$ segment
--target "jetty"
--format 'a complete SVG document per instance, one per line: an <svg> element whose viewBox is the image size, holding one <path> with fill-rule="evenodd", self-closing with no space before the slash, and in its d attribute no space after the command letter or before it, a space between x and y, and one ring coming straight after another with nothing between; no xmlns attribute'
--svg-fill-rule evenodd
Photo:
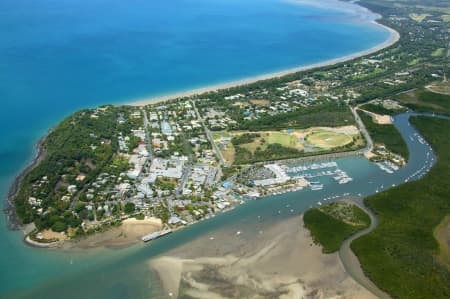
<svg viewBox="0 0 450 299"><path fill-rule="evenodd" d="M170 229L166 229L168 230L164 230L156 232L151 233L142 237L141 240L144 242L148 242L152 240L154 240L161 237L166 235L172 233L172 230Z"/></svg>

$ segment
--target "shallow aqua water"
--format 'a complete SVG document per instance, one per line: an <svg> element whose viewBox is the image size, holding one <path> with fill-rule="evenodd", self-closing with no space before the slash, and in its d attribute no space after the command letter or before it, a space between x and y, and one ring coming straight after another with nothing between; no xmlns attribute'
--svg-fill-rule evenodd
<svg viewBox="0 0 450 299"><path fill-rule="evenodd" d="M171 1L117 0L1 0L0 5L0 110L0 194L4 197L13 178L30 160L34 152L33 145L40 136L65 116L82 107L91 107L105 103L117 103L148 96L155 96L224 82L327 60L367 49L384 41L390 33L370 23L373 15L347 10L304 6L277 0L175 0ZM230 224L235 217L246 214L254 206L269 213L279 200L269 199L240 208L226 217L218 217L207 225L199 225L165 239L147 253L147 247L136 254L130 254L131 249L99 255L94 253L79 255L33 249L23 246L21 232L8 232L3 216L0 221L0 294L20 289L37 287L80 271L97 273L97 269L111 265L113 270L130 268L116 266L119 261L132 264L143 255L158 253L192 238L206 230ZM282 200L296 200L299 209L308 207L315 199L305 194L288 194ZM375 168L360 161L351 160L342 162L363 175L370 175ZM140 284L139 280L120 281L113 293L120 299L121 291ZM72 294L96 290L95 284L91 289L74 289Z"/></svg>

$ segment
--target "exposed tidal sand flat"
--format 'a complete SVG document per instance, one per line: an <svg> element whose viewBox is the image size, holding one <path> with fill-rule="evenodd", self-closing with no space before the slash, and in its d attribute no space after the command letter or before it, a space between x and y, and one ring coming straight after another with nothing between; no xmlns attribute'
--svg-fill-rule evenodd
<svg viewBox="0 0 450 299"><path fill-rule="evenodd" d="M164 288L169 296L187 296L191 298L349 298L375 298L372 294L359 285L350 277L346 274L337 254L323 254L320 247L313 244L310 234L303 226L303 221L301 215L275 224L266 230L258 232L250 229L237 232L224 231L216 231L213 236L205 236L171 251L163 256L150 261L149 265L158 273Z"/></svg>

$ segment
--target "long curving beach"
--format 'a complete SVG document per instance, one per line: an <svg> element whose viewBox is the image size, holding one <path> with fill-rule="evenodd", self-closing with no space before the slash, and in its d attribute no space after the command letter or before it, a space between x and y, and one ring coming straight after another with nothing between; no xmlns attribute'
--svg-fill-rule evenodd
<svg viewBox="0 0 450 299"><path fill-rule="evenodd" d="M188 97L198 95L209 92L213 92L222 89L226 89L254 83L258 81L282 77L291 74L310 70L323 67L330 66L349 61L372 54L391 46L397 42L400 38L400 34L395 30L374 20L370 22L384 29L390 33L389 38L382 43L369 49L358 52L333 59L309 65L296 67L281 71L265 74L243 79L191 90L174 93L163 96L138 99L125 103L138 106L142 106L150 104L154 104L177 98Z"/></svg>

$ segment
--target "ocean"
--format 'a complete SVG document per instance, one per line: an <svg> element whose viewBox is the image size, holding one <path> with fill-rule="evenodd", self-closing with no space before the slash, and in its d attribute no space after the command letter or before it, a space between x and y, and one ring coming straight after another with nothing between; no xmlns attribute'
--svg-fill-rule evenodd
<svg viewBox="0 0 450 299"><path fill-rule="evenodd" d="M247 78L329 60L372 48L388 39L390 33L371 22L376 16L355 6L327 0L327 5L313 6L292 1L270 0L151 0L108 0L1 0L0 5L0 123L0 196L4 198L13 179L32 159L36 141L63 118L76 110L111 103L125 103L149 97L155 97ZM5 219L0 217L0 297L24 289L32 290L60 280L89 279L75 274L80 272L93 273L102 267L127 270L125 264L132 255L135 262L147 252L139 248L112 251L107 254L99 254L94 251L82 254L66 253L29 248L22 243L23 233L8 231ZM152 255L188 241L207 227L221 227L229 224L236 214L245 213L251 208L241 207L224 218L218 217L208 225L199 224L163 240ZM120 290L129 288L141 282L124 278ZM120 298L121 291L111 292L109 298ZM249 203L251 207L264 209L265 204ZM154 292L159 292L156 285L150 288ZM309 205L309 201L303 201L304 209ZM358 165L364 162L351 160ZM296 195L284 195L288 198Z"/></svg>

